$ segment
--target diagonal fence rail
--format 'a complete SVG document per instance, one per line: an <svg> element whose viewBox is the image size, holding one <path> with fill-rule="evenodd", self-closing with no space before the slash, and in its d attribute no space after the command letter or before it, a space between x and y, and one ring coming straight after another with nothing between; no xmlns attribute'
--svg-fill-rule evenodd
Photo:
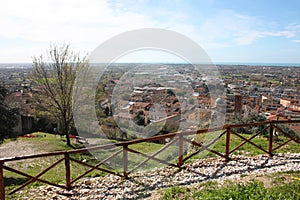
<svg viewBox="0 0 300 200"><path fill-rule="evenodd" d="M28 178L26 182L9 192L8 194L12 194L35 182L39 182L57 187L67 189L71 189L74 183L91 172L97 170L123 177L127 177L136 170L144 165L151 160L163 164L179 168L181 168L184 163L201 152L206 150L218 156L223 157L227 162L232 158L229 156L246 144L249 144L272 157L273 152L290 142L293 141L299 144L300 142L298 135L289 133L280 126L283 124L295 124L300 123L300 120L294 120L292 121L269 121L237 125L226 125L223 127L217 127L209 129L203 129L195 131L190 131L168 134L122 142L68 151L63 151L33 155L0 159L0 199L5 200L5 185L4 181L5 175L4 170L12 172ZM54 157L60 157L61 157L36 175L31 175L14 168L7 165L10 162L37 158ZM99 150L112 150L116 148L116 151L107 157L98 162L97 164L93 165L71 157L71 155L79 154ZM150 155L133 149L129 146L140 143L158 141L164 139L170 139L170 142L165 145L161 149ZM60 163L64 163L65 184L57 184L41 178L47 172L58 165ZM165 160L158 158L157 155L164 151L169 147L176 143L178 146L178 157L176 163L169 162ZM113 159L118 156L121 156L123 161L123 172L119 172L113 169L102 167L106 162ZM202 144L196 141L192 140L189 136L204 134L220 131L219 134L206 144ZM70 163L73 162L89 168L88 170L72 179L71 176ZM128 153L132 153L140 156L144 158L141 162L131 169L128 166ZM249 127L263 127L262 129L252 134L247 138L242 135L235 129ZM267 143L267 149L262 147L251 140L263 133L265 135ZM211 148L215 143L225 136L225 148L221 153ZM279 133L288 139L275 147L273 147L274 141L274 137ZM192 145L198 148L197 150L187 155L184 150L184 143ZM232 136L240 138L241 143L235 146L232 146L231 141Z"/></svg>

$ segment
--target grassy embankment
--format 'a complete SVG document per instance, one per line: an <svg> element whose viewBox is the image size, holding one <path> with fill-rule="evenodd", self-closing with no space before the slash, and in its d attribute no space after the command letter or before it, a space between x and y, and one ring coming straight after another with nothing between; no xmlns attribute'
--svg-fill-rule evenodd
<svg viewBox="0 0 300 200"><path fill-rule="evenodd" d="M218 184L218 182L214 181L210 181L203 183L201 183L194 187L185 187L175 186L164 190L160 192L160 199L167 200L172 199L187 199L185 200L191 199L195 200L200 199L221 199L244 200L252 199L267 200L300 200L300 179L296 177L300 177L300 170L295 172L283 172L266 175L261 175L252 179L245 181L242 180L248 178L246 177L242 178L239 182L225 181L223 185Z"/></svg>
<svg viewBox="0 0 300 200"><path fill-rule="evenodd" d="M19 140L27 142L27 144L36 149L40 149L44 152L51 152L65 150L71 150L72 148L65 145L65 142L60 139L60 137L55 137L54 135L41 133L36 133L34 134L41 137L29 138L22 138L17 140ZM9 162L8 165L32 175L35 175L42 171L61 157L55 157L32 159L24 161ZM76 159L89 163L94 164L98 163L102 159L107 157L117 150L118 148L114 150L104 150L96 152L92 155L89 153L84 153L72 155ZM64 184L65 174L64 162L61 163L40 177L42 178L55 183L59 183ZM10 190L16 186L27 181L28 179L10 172L4 171L6 190ZM129 146L131 148L141 152L150 154L158 150L163 147L163 145L154 143L143 143ZM256 155L264 152L250 144L246 144L239 149L235 154L246 155ZM176 144L175 144L156 156L159 158L171 161L175 159L177 150ZM300 146L293 142L291 142L281 148L274 153L300 152ZM90 168L71 162L71 177L74 178L85 171ZM122 153L111 161L104 167L117 169L117 171L121 171L122 167ZM129 157L130 161L129 165L129 169L136 165L145 158L129 153ZM223 137L211 148L220 152L224 152L225 148L225 137ZM252 141L266 149L268 141L265 137L261 136L253 139ZM241 142L241 139L235 136L231 136L231 143L230 147L233 148ZM205 151L192 158L195 159L216 156ZM105 173L98 171L94 171L86 175L90 177L99 176L103 176ZM148 168L161 166L154 161L151 161L144 168ZM98 139L96 144L104 144L110 142L117 142L115 141L110 141L103 139ZM200 140L209 140L208 136L203 135L198 138ZM73 138L73 145L77 148L83 147L81 145L77 144ZM37 186L42 184L36 181L33 185ZM279 143L285 139L280 137L279 137ZM10 143L7 140L3 145ZM241 134L246 137L250 135ZM188 162L192 162L191 158Z"/></svg>
<svg viewBox="0 0 300 200"><path fill-rule="evenodd" d="M249 143L246 143L235 151L235 152L232 153L235 155L241 155L252 156L260 154L265 154L265 152L264 152L253 145ZM300 145L293 141L291 141L282 147L273 152L274 153L300 153ZM266 150L268 150L268 138L262 135L257 136L250 141ZM199 135L197 135L196 140L197 142L205 144L212 140L220 134L220 132L215 132L210 135L205 134ZM223 137L210 147L212 149L216 151L224 154L226 145L225 134ZM230 147L229 149L231 150L240 144L240 143L244 141L239 137L231 133L230 138ZM209 157L215 157L216 155L212 153L207 151L203 151L198 154L192 158L189 162L192 162L193 159L199 159ZM279 136L277 140L273 142L273 148L277 147L279 145L287 140L287 138L283 136ZM248 138L252 136L251 134L239 134L245 138Z"/></svg>
<svg viewBox="0 0 300 200"><path fill-rule="evenodd" d="M41 133L34 133L35 137L33 138L19 138L13 141L8 140L3 143L4 147L10 143L15 143L11 146L16 150L22 155L21 150L25 153L27 152L28 148L34 148L35 153L53 152L58 151L73 150L73 148L67 146L63 140L58 136L55 136L51 134ZM36 175L61 158L63 156L50 156L52 157L47 157L9 162L4 164L14 168L31 175ZM118 147L111 150L106 150L96 151L91 154L90 152L76 154L72 154L71 157L84 162L95 165L95 164L122 148ZM65 182L65 169L64 162L61 162L39 178L50 181L50 182L64 184ZM4 171L6 190L7 192L30 179L6 170ZM131 145L130 148L145 153L150 153L158 151L162 146L161 144L151 143L139 143L141 144ZM121 153L101 167L112 169L118 172L122 172L122 153ZM71 171L71 178L75 178L89 169L90 168L71 161L70 163ZM128 152L129 162L129 169L141 162L144 158ZM164 160L172 159L170 156L173 147L156 156ZM104 144L113 143L117 141L103 139L94 139L94 144ZM106 173L96 170L85 176L89 177L102 176ZM150 161L144 168L150 168L160 166L154 161ZM76 143L75 139L71 139L72 147L79 148L84 147L83 145ZM35 182L29 186L38 186L43 184L40 182Z"/></svg>

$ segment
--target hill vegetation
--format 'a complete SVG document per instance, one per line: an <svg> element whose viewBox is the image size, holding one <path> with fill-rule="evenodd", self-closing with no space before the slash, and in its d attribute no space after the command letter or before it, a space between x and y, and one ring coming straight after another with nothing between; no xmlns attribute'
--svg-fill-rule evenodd
<svg viewBox="0 0 300 200"><path fill-rule="evenodd" d="M3 144L0 146L1 152L1 157L7 157L58 151L67 150L84 147L83 145L76 142L76 139L71 139L72 147L67 145L62 137L50 134L39 132L33 134L34 138L18 138L13 140L9 139L5 140ZM17 169L19 169L31 175L36 175L60 158L58 155L57 157L33 159L13 162L9 162L8 165ZM60 163L60 164L48 172L44 174L41 178L48 180L55 183L64 183L65 178L64 163ZM10 172L5 171L5 180L6 190L8 191L25 182L29 180L28 179ZM150 143L142 143L140 144L136 144L131 146L132 149L148 154L155 152L162 148L164 144ZM243 155L256 155L262 153L262 152L250 144L246 144L234 154ZM95 157L96 156L87 153L71 155L78 160L92 164L95 164L99 162ZM298 153L300 149L296 143L292 142L287 144L282 148L277 151L277 153ZM71 162L71 178L74 178L89 169L87 167ZM91 141L91 145L95 145L118 142L114 140L100 139L93 139L87 140ZM222 152L225 146L225 139L223 136L212 148L217 151ZM266 147L267 143L265 137L258 137L253 139L254 142L262 147ZM170 149L158 155L162 159L171 159L170 155L175 149ZM86 176L89 177L93 177L104 176L106 173L99 171L93 171ZM213 157L214 155L206 152L198 154L194 159L194 160L208 157ZM110 151L103 151L96 155L102 155L97 159L102 159L114 153ZM141 157L134 157L131 161L129 168L140 162ZM238 144L242 141L238 138L232 137L231 144L233 146ZM160 166L157 162L151 161L147 166L147 168L157 167ZM105 167L109 168L113 167L117 171L122 170L121 165L110 166L112 165L106 165ZM258 184L256 182L249 186L248 185L232 186L233 187L254 187L253 184ZM38 186L42 184L35 181L34 186ZM192 151L192 147L190 146L188 151ZM279 137L279 142L284 139ZM248 134L242 134L246 137ZM192 162L193 160L189 160L188 162ZM175 187L175 194L177 190ZM121 155L120 158L115 159L121 159Z"/></svg>
<svg viewBox="0 0 300 200"><path fill-rule="evenodd" d="M229 181L225 181L222 185L215 181L209 181L205 183L201 183L195 187L183 187L175 186L167 189L161 192L161 199L165 200L176 199L220 199L244 200L249 199L272 200L279 200L283 199L288 200L293 200L300 199L300 183L299 179L295 178L300 176L300 170L295 172L289 172L277 173L266 175L262 175L258 177L250 177L250 180L246 177L237 182Z"/></svg>

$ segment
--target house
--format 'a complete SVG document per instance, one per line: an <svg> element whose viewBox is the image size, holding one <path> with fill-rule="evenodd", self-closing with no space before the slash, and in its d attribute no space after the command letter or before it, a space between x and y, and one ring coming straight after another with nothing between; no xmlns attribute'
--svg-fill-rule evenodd
<svg viewBox="0 0 300 200"><path fill-rule="evenodd" d="M19 121L18 125L14 128L14 132L19 135L22 134L26 134L32 132L34 128L34 118L33 118L35 110L32 102L33 100L32 94L31 92L27 92L19 91L20 92L16 92L12 93L6 97L5 101L9 106L14 108L18 108L19 110L20 115L18 117Z"/></svg>
<svg viewBox="0 0 300 200"><path fill-rule="evenodd" d="M281 98L280 100L280 104L286 108L290 107L291 104L295 104L299 102L297 101L292 99L286 98Z"/></svg>
<svg viewBox="0 0 300 200"><path fill-rule="evenodd" d="M290 105L290 108L294 111L300 111L300 104L298 103L294 103Z"/></svg>
<svg viewBox="0 0 300 200"><path fill-rule="evenodd" d="M149 111L150 109L153 105L153 104L145 102L133 102L135 103L131 104L129 109L132 114L136 113L140 110L142 110Z"/></svg>

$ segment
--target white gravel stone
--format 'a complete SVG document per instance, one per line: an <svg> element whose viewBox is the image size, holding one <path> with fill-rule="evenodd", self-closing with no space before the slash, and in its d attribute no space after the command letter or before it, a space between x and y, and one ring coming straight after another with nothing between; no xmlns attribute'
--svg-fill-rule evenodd
<svg viewBox="0 0 300 200"><path fill-rule="evenodd" d="M176 185L189 185L198 184L201 182L209 180L217 180L222 183L226 179L236 180L240 179L241 175L275 173L273 172L288 171L296 171L300 170L300 154L290 154L279 154L275 155L271 158L265 155L260 155L252 157L238 156L233 156L233 160L226 163L222 158L211 158L203 160L198 160L192 163L186 164L184 169L180 171L178 169L171 167L160 168L147 172L139 172L131 175L130 179L124 179L114 175L108 175L104 177L86 178L77 183L71 191L66 191L62 189L50 186L41 186L37 189L30 189L26 192L22 191L18 192L20 199L26 199L27 195L31 199L67 199L71 200L94 199L143 199L150 196L152 191Z"/></svg>

